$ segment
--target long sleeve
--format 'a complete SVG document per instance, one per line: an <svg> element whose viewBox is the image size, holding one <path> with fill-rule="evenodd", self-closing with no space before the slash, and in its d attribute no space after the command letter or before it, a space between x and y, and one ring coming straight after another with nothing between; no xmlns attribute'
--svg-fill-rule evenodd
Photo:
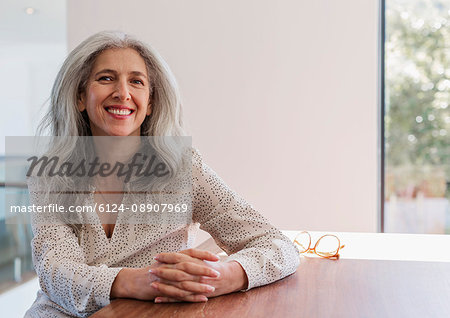
<svg viewBox="0 0 450 318"><path fill-rule="evenodd" d="M241 264L248 277L248 289L270 283L285 277L295 272L299 264L298 251L291 241L272 225L249 204L229 188L203 161L200 154L194 149L192 158L193 168L194 205L193 217L194 221L200 223L200 228L210 233L216 242L229 256L227 261L235 260Z"/></svg>
<svg viewBox="0 0 450 318"><path fill-rule="evenodd" d="M64 225L42 225L32 224L34 236L32 243L33 263L39 279L41 289L51 301L58 305L57 309L65 313L81 317L86 317L110 303L110 290L113 282L118 273L123 268L110 268L104 264L93 266L87 264L86 258L78 242L77 237L71 227ZM39 195L28 182L29 186L31 203L37 205L41 204Z"/></svg>

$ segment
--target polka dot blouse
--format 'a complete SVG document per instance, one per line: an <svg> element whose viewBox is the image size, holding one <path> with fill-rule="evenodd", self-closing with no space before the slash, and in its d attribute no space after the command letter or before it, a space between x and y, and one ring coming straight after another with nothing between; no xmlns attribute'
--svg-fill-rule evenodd
<svg viewBox="0 0 450 318"><path fill-rule="evenodd" d="M70 226L64 225L33 226L34 237L32 241L33 263L38 276L41 289L33 305L27 312L25 317L87 317L110 303L110 293L113 282L119 271L126 266L135 268L149 266L154 262L153 256L162 252L175 252L193 247L198 227L210 233L217 245L229 255L224 261L235 260L241 264L248 277L248 289L273 282L293 273L300 263L297 250L290 240L274 227L250 205L229 188L214 171L205 164L197 150L193 150L192 165L192 215L183 222L163 222L125 222L120 222L119 216L111 238L107 237L101 224L97 222L82 225L81 231L76 235ZM40 197L29 182L31 203L39 203ZM88 197L88 204L94 204L93 194ZM145 203L146 199L142 198L138 203Z"/></svg>

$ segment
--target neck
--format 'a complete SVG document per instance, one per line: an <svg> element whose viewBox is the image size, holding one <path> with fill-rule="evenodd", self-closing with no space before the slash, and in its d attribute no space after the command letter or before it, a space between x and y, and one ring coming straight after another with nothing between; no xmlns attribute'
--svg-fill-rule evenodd
<svg viewBox="0 0 450 318"><path fill-rule="evenodd" d="M126 163L136 152L140 146L140 136L93 136L94 145L96 154L99 158L101 162L105 162L109 163L113 165L115 162L119 162Z"/></svg>

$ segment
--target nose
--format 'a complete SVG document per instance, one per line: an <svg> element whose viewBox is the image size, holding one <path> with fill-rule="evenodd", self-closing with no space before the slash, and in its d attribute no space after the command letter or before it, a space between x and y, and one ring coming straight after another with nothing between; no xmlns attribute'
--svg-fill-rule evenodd
<svg viewBox="0 0 450 318"><path fill-rule="evenodd" d="M123 80L117 82L113 93L112 97L120 100L121 101L125 101L130 100L131 96L130 97L130 92L127 81Z"/></svg>

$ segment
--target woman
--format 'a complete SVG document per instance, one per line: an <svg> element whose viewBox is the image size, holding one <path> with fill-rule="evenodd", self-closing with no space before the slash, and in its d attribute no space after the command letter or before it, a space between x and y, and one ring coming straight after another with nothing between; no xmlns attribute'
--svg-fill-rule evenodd
<svg viewBox="0 0 450 318"><path fill-rule="evenodd" d="M120 32L101 32L88 38L70 53L57 76L52 92L51 105L43 127L50 127L53 137L52 148L58 154L79 154L75 146L69 147L70 136L93 136L94 153L105 162L114 162L118 158L126 162L147 142L170 171L170 176L159 189L163 189L180 175L189 176L192 207L190 217L178 222L133 222L123 223L121 213L103 214L97 210L97 222L73 222L69 220L62 224L33 224L34 237L32 243L34 265L40 281L41 290L33 306L27 313L28 317L73 316L86 317L109 303L111 299L119 297L166 302L177 301L202 302L211 297L264 285L280 279L294 272L299 264L298 252L291 242L226 185L204 162L195 148L190 150L189 174L182 174L181 162L185 162L186 152L178 152L167 142L153 138L184 135L180 99L176 83L168 67L158 54L140 41ZM129 196L124 176L110 175L103 178L90 177L91 192L82 204L94 206L130 202L146 203L152 201L149 197ZM191 248L198 226L211 234L217 244L230 256L219 262L217 255ZM38 204L46 200L36 183L30 178L29 184L31 201ZM129 139L114 139L105 143L101 136L124 136Z"/></svg>

